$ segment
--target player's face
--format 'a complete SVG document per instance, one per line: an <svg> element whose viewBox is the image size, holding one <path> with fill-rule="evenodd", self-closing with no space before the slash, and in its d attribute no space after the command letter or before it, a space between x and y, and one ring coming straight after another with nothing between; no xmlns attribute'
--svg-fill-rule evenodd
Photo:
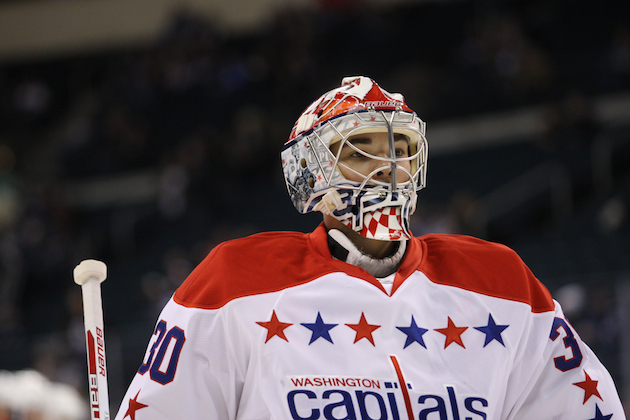
<svg viewBox="0 0 630 420"><path fill-rule="evenodd" d="M374 171L379 169L371 178L384 182L390 182L392 173L390 163L386 161L371 158L345 143L339 155L339 169L346 179L357 182L362 182L364 178ZM391 158L388 133L364 133L352 136L347 141L366 154L387 158ZM402 159L409 157L409 140L407 136L400 134L394 134L394 144L397 161L397 182L405 182L409 180L409 176L406 171L410 171L411 165L410 161ZM330 146L332 152L336 155L339 151L340 141ZM405 172L399 168L406 168ZM346 167L352 168L356 173Z"/></svg>

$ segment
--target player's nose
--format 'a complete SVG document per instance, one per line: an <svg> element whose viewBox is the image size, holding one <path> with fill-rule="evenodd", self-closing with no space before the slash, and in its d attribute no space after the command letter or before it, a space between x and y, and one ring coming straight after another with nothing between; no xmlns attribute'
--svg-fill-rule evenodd
<svg viewBox="0 0 630 420"><path fill-rule="evenodd" d="M385 164L381 161L378 165L373 168L373 171L376 171L372 177L372 179L382 182L389 183L392 181L392 169L391 164ZM402 167L397 165L396 173L398 182L404 182L409 179L409 175Z"/></svg>
<svg viewBox="0 0 630 420"><path fill-rule="evenodd" d="M385 166L384 167L381 161L379 164L380 166L377 171L372 178L379 181L384 182L390 182L392 177L391 175L392 173L391 167Z"/></svg>

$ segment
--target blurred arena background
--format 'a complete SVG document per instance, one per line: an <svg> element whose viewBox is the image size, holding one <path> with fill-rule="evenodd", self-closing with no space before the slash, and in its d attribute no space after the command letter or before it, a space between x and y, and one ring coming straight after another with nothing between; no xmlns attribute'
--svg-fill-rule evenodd
<svg viewBox="0 0 630 420"><path fill-rule="evenodd" d="M370 75L389 91L405 93L408 104L426 121L429 146L428 185L420 194L413 233L446 232L470 234L511 245L563 305L574 327L612 373L627 405L630 395L630 13L622 1L476 0L0 0L0 370L12 373L32 368L50 381L74 387L85 398L87 383L80 290L72 281L72 268L86 257L105 261L110 271L103 292L112 415L116 413L126 387L141 362L160 307L193 268L220 241L270 229L310 231L320 222L318 215L298 216L286 194L278 154L296 118L310 102L349 75Z"/></svg>

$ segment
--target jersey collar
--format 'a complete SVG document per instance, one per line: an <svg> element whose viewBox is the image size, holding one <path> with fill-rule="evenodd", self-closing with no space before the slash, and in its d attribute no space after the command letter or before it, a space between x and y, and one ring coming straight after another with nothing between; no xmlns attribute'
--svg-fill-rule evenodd
<svg viewBox="0 0 630 420"><path fill-rule="evenodd" d="M363 269L349 264L343 261L333 258L328 245L328 237L325 225L323 221L309 236L311 246L315 252L329 264L335 267L336 271L342 271L354 277L360 278L365 280L387 293L380 282L373 276ZM424 243L417 238L413 237L407 243L408 249L396 273L391 293L393 294L410 275L419 270L425 254Z"/></svg>

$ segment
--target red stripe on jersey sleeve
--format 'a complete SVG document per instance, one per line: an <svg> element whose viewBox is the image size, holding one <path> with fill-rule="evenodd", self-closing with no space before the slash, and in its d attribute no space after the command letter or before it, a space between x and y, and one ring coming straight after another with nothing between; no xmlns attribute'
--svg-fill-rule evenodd
<svg viewBox="0 0 630 420"><path fill-rule="evenodd" d="M490 296L526 303L531 306L532 312L537 313L545 312L554 310L554 304L550 292L533 274L526 265L514 251L506 246L463 235L435 235L431 234L420 238L425 245L425 254L419 268L432 282L456 287Z"/></svg>

